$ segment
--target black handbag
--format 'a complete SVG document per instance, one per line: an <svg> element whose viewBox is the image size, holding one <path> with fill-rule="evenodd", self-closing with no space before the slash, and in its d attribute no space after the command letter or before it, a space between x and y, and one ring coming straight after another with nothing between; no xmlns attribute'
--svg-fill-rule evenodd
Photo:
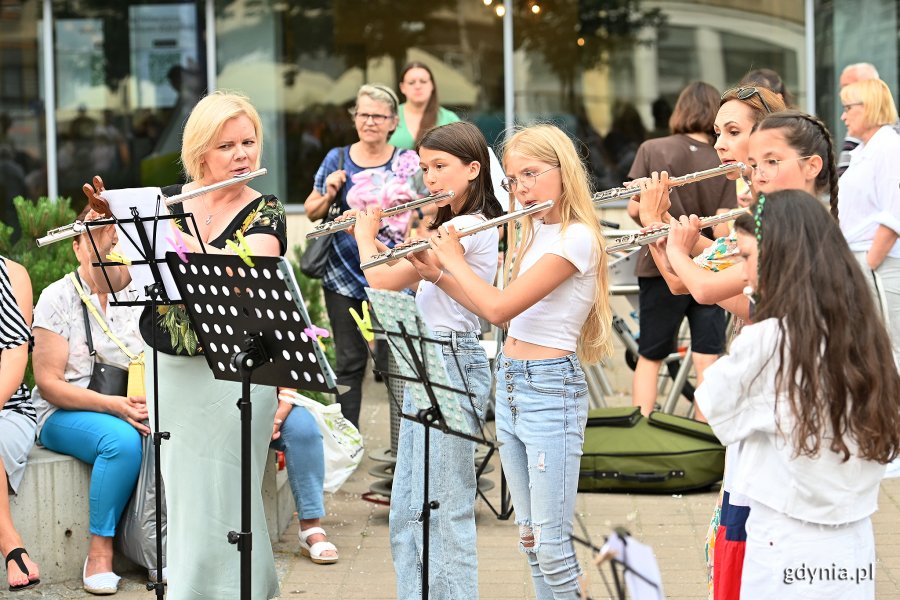
<svg viewBox="0 0 900 600"><path fill-rule="evenodd" d="M305 276L315 279L321 279L324 275L332 244L332 235L325 235L310 240L306 246L300 260L300 270ZM326 223L334 220L342 214L340 202L336 194L322 223ZM341 170L343 166L345 149L341 147L339 154L337 170Z"/></svg>
<svg viewBox="0 0 900 600"><path fill-rule="evenodd" d="M87 388L101 394L117 396L125 396L127 392L129 372L128 370L114 365L98 362L93 344L87 306L82 301L82 308L86 338L90 354L94 361L91 377Z"/></svg>

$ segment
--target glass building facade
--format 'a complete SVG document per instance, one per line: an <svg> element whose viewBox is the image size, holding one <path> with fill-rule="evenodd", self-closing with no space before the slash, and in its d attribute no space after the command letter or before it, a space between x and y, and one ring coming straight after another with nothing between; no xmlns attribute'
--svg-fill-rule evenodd
<svg viewBox="0 0 900 600"><path fill-rule="evenodd" d="M266 131L263 164L270 172L253 186L297 206L308 196L316 170L328 148L356 141L348 111L362 82L380 82L396 88L399 71L408 60L423 61L433 69L441 103L479 126L489 140L498 140L509 122L553 121L579 139L598 187L621 185L637 146L646 138L666 134L668 115L680 90L692 80L704 80L723 90L735 85L750 68L769 67L780 73L799 108L820 114L839 140L843 135L836 84L843 65L863 61L874 63L897 98L900 0L681 0L446 0L439 2L400 0L198 0L193 2L116 0L0 0L0 194L6 222L13 196L80 196L80 185L99 172L111 188L170 184L181 180L178 158L181 128L193 104L210 88L240 91L249 96L260 111Z"/></svg>

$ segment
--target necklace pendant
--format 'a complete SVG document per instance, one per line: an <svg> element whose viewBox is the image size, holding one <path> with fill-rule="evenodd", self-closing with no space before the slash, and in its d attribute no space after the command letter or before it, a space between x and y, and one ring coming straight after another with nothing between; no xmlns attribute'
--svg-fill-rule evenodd
<svg viewBox="0 0 900 600"><path fill-rule="evenodd" d="M205 222L206 225L210 225L212 218L213 215L207 215Z"/></svg>

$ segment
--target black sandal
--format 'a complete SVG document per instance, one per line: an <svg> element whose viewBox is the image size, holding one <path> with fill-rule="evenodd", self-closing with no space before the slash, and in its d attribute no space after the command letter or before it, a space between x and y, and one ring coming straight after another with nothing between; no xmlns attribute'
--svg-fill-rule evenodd
<svg viewBox="0 0 900 600"><path fill-rule="evenodd" d="M7 572L9 562L14 561L22 573L29 577L30 573L22 557L23 554L28 555L27 551L23 548L16 548L9 552L6 558ZM40 579L36 579L25 584L17 586L9 585L9 591L13 592L28 589L35 586L40 583Z"/></svg>

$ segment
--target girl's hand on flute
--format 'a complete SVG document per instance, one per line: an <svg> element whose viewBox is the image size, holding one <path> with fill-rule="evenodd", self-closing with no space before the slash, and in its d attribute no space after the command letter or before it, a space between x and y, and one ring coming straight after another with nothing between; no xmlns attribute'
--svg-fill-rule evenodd
<svg viewBox="0 0 900 600"><path fill-rule="evenodd" d="M642 178L636 182L640 190L639 217L642 224L669 221L668 212L671 207L668 184L669 178L668 174L665 170L659 173L654 171L649 178Z"/></svg>
<svg viewBox="0 0 900 600"><path fill-rule="evenodd" d="M436 281L440 275L441 271L433 254L428 251L409 254L405 257L415 268L422 279L432 282Z"/></svg>
<svg viewBox="0 0 900 600"><path fill-rule="evenodd" d="M669 224L670 228L666 248L666 252L669 257L675 254L683 254L689 256L691 251L699 239L700 235L700 219L695 215L683 216L676 220L672 220Z"/></svg>
<svg viewBox="0 0 900 600"><path fill-rule="evenodd" d="M383 210L377 206L371 206L365 211L356 211L356 224L347 232L353 234L358 241L362 239L369 240L375 239L377 234L381 228L381 221Z"/></svg>
<svg viewBox="0 0 900 600"><path fill-rule="evenodd" d="M452 272L454 267L465 262L464 255L464 249L459 240L459 236L454 226L440 227L435 235L429 237L429 242L436 256L443 266Z"/></svg>

